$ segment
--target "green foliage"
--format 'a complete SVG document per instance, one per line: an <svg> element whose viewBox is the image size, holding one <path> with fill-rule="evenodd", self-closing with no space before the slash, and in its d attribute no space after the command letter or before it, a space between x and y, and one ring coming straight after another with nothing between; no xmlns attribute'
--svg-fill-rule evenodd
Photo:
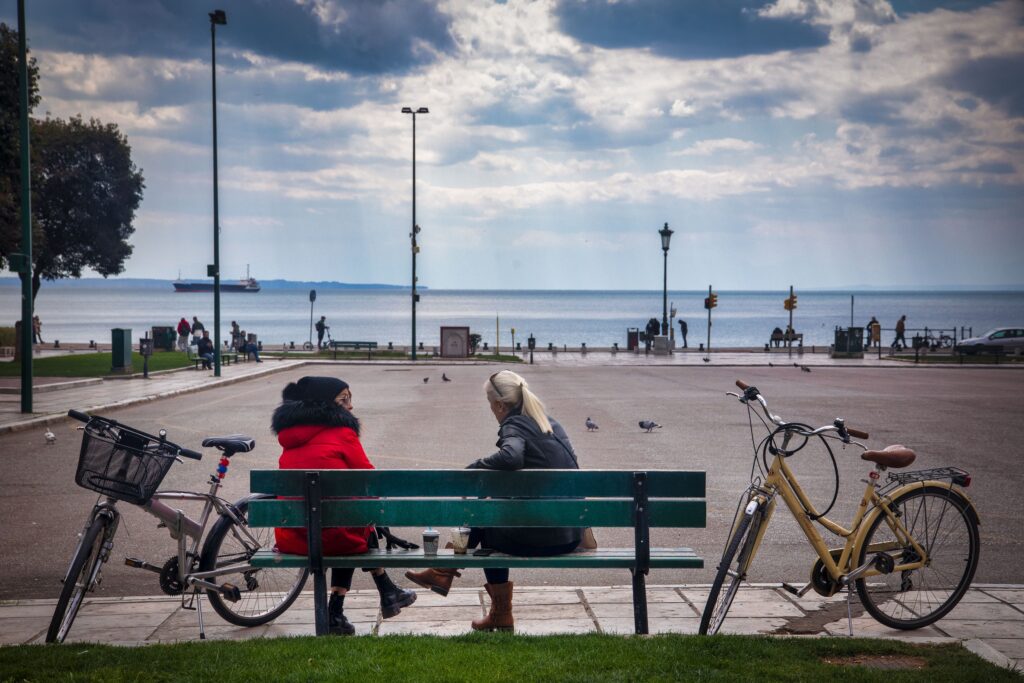
<svg viewBox="0 0 1024 683"><path fill-rule="evenodd" d="M0 268L6 268L7 254L20 251L21 238L20 197L21 190L20 133L20 116L21 108L18 33L4 23L0 23ZM29 77L29 114L39 101L38 86L38 69L34 60L30 56L28 65Z"/></svg>
<svg viewBox="0 0 1024 683"><path fill-rule="evenodd" d="M8 346L13 347L16 343L16 327L0 327L0 346Z"/></svg>
<svg viewBox="0 0 1024 683"><path fill-rule="evenodd" d="M32 359L33 375L39 377L103 377L111 374L112 353L83 353ZM156 352L149 358L149 372L161 370L194 366L193 362L188 360L185 353L175 352ZM7 362L0 364L0 376L19 376L21 371L21 363ZM140 373L143 369L143 357L134 351L132 356L133 372Z"/></svg>
<svg viewBox="0 0 1024 683"><path fill-rule="evenodd" d="M989 664L955 643L938 646L914 645L893 641L836 638L802 639L732 636L701 637L676 635L639 638L602 635L530 637L501 634L474 634L449 638L426 636L314 637L215 641L123 647L92 644L30 645L0 647L0 673L9 681L214 681L221 683L260 681L290 682L295 681L569 681L788 680L797 681L982 681L989 683L1020 680L1016 673ZM910 664L907 668L871 668L871 662Z"/></svg>
<svg viewBox="0 0 1024 683"><path fill-rule="evenodd" d="M38 292L42 279L50 280L81 276L83 269L90 268L105 276L120 273L133 248L126 242L134 231L133 222L144 188L143 176L131 160L131 151L126 138L115 125L77 116L66 119L31 120L32 213L33 231L33 298ZM20 218L21 197L19 116L20 104L18 76L18 34L0 23L0 268L6 265L10 254L23 251ZM37 69L33 60L30 70L30 111L39 102Z"/></svg>

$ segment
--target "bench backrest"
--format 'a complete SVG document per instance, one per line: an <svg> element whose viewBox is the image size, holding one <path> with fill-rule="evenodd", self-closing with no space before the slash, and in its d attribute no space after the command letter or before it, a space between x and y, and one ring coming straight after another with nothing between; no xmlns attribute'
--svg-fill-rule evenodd
<svg viewBox="0 0 1024 683"><path fill-rule="evenodd" d="M641 521L644 527L705 527L705 473L682 471L530 470L507 472L476 470L256 470L250 473L251 491L294 499L288 500L257 500L250 503L249 522L253 526L307 527L309 496L323 499L318 509L322 526L476 526L555 527L559 526L636 527Z"/></svg>

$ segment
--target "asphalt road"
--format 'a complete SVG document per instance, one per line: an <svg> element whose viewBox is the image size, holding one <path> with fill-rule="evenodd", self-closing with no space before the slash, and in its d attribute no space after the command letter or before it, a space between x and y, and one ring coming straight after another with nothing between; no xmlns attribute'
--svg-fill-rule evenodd
<svg viewBox="0 0 1024 683"><path fill-rule="evenodd" d="M1023 415L1017 390L1024 375L1015 369L931 368L815 368L809 374L795 368L591 367L526 367L519 368L572 438L583 468L691 469L708 471L708 529L653 532L652 545L690 545L706 558L706 569L652 571L651 583L710 582L739 496L749 480L753 458L746 408L725 395L738 377L758 386L776 413L817 426L842 415L849 425L869 431L872 448L900 442L917 450L916 468L956 465L973 472L969 491L981 515L982 553L977 582L1024 583L1024 570L1015 562L1024 552L1020 431ZM324 365L112 411L107 415L150 432L164 427L172 440L197 449L203 436L244 433L257 439L256 452L235 456L222 496L231 500L246 495L250 468L275 468L280 450L268 426L284 384L304 374L329 374L345 378L353 387L355 412L363 422L363 444L377 468L457 468L493 450L497 427L481 388L494 366L439 366ZM0 574L0 599L56 597L78 533L95 496L73 484L80 436L71 421L54 427L58 442L46 446L41 429L0 436L4 569ZM155 575L121 565L120 558L132 554L160 564L174 553L174 544L151 516L123 504L123 522L101 588L101 595L159 594ZM794 520L779 508L750 577L753 582L805 581L814 558ZM514 570L513 581L531 585L627 585L630 574L621 570ZM839 499L830 517L844 524L850 520L870 468L853 448L836 451L840 480ZM828 455L820 449L793 459L793 465L814 502L823 509L832 497L834 479ZM172 468L162 488L202 488L218 462L212 450L202 462L187 461ZM632 530L597 530L598 541L605 546L632 546ZM637 426L638 419L656 420L664 427L647 435ZM461 580L464 585L483 584L482 571L472 570ZM601 428L588 434L583 421L590 416ZM370 588L366 575L357 572L356 588ZM416 538L421 529L398 530ZM441 383L442 370L455 381Z"/></svg>

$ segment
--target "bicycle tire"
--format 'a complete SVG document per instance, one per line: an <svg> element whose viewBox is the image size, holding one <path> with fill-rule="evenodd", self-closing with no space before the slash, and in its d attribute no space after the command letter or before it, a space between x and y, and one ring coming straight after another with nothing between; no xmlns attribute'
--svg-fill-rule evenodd
<svg viewBox="0 0 1024 683"><path fill-rule="evenodd" d="M49 643L63 643L78 613L85 595L91 588L105 559L103 555L103 543L106 537L106 529L111 521L108 517L101 515L94 518L85 533L69 568L48 629L45 641Z"/></svg>
<svg viewBox="0 0 1024 683"><path fill-rule="evenodd" d="M891 628L910 630L933 624L951 611L969 588L979 561L980 544L977 520L966 499L956 491L941 487L932 486L913 490L900 496L892 502L891 508L899 511L904 525L929 555L927 565L921 569L881 574L857 580L856 587L861 601L867 611L879 622ZM873 545L899 543L883 513L873 523L858 554L858 566L864 564ZM905 544L889 553L896 563L913 559L914 551Z"/></svg>
<svg viewBox="0 0 1024 683"><path fill-rule="evenodd" d="M307 342L303 343L303 350L307 351L311 351L314 347L312 343L310 342Z"/></svg>
<svg viewBox="0 0 1024 683"><path fill-rule="evenodd" d="M729 610L741 583L746 577L746 572L749 567L752 546L756 541L761 520L762 503L757 502L752 512L748 513L744 510L742 517L737 525L722 557L703 612L699 628L699 635L713 635L718 632ZM722 589L727 579L732 579L723 594ZM736 569L732 570L733 561L737 556ZM743 551L739 552L742 545Z"/></svg>
<svg viewBox="0 0 1024 683"><path fill-rule="evenodd" d="M307 568L251 568L244 572L219 576L211 580L235 584L239 589L242 598L236 602L230 601L215 590L208 590L207 595L212 608L225 620L235 625L249 627L265 624L275 619L290 607L305 585L308 574ZM236 524L228 515L221 515L212 528L203 547L199 565L199 572L211 571L217 566L247 561L256 550L273 546L273 528L252 529L251 533L259 543L258 548L242 542L241 535L234 531ZM248 500L241 500L234 505L244 523L247 517Z"/></svg>

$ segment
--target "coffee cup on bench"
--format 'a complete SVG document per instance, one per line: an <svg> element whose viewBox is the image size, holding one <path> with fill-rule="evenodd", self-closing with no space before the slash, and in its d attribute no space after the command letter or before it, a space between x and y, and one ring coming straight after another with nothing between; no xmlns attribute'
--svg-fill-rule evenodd
<svg viewBox="0 0 1024 683"><path fill-rule="evenodd" d="M459 527L451 530L451 539L453 550L455 554L465 554L467 550L471 528L467 527Z"/></svg>
<svg viewBox="0 0 1024 683"><path fill-rule="evenodd" d="M431 528L427 528L423 533L423 555L436 555L438 550L439 532Z"/></svg>

